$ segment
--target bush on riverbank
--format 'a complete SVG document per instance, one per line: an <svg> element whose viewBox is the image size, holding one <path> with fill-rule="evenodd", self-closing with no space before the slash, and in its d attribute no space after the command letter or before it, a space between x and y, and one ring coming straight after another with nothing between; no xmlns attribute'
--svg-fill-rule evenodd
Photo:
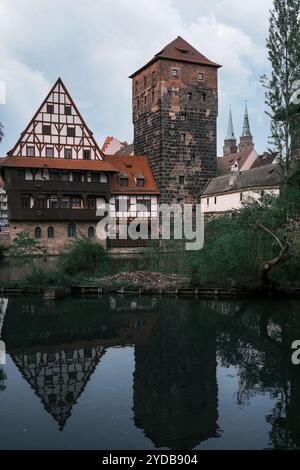
<svg viewBox="0 0 300 470"><path fill-rule="evenodd" d="M72 276L84 273L87 273L91 275L95 274L97 270L99 270L106 257L106 251L96 240L83 237L79 237L68 243L62 252L59 256L58 265L58 270L67 275Z"/></svg>

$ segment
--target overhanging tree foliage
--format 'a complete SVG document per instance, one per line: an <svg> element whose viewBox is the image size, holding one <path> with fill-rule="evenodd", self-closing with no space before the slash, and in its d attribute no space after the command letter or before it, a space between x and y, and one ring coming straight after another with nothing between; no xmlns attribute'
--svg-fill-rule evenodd
<svg viewBox="0 0 300 470"><path fill-rule="evenodd" d="M267 113L270 117L271 121L271 131L270 142L273 151L277 153L280 165L282 171L283 181L286 182L290 171L295 149L299 142L300 122L300 115L292 98L295 94L294 84L300 79L300 0L274 0L273 8L270 13L269 28L269 35L267 41L268 57L271 64L271 74L268 78L265 74L262 78L262 82L266 92L266 103L268 107Z"/></svg>

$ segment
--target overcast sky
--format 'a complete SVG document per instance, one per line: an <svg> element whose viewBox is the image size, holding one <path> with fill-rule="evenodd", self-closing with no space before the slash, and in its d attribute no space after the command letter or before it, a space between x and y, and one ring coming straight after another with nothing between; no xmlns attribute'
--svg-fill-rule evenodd
<svg viewBox="0 0 300 470"><path fill-rule="evenodd" d="M4 156L13 145L58 76L62 78L90 128L101 146L106 135L113 135L122 140L132 141L131 102L131 84L128 76L149 60L170 41L180 35L211 60L224 65L219 74L219 100L218 145L220 154L226 129L229 105L232 105L235 130L237 136L241 134L245 97L248 101L251 128L258 152L266 151L270 125L265 114L264 95L259 80L261 75L269 71L265 43L268 27L268 16L273 0L155 0L0 0L0 79L6 83L6 105L0 104L0 120L5 126L5 137L0 147L0 155Z"/></svg>

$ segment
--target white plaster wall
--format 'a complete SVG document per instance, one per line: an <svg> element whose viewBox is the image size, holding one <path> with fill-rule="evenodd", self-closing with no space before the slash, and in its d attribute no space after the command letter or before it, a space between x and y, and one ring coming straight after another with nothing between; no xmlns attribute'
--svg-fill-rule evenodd
<svg viewBox="0 0 300 470"><path fill-rule="evenodd" d="M261 196L261 191L263 191L267 194L279 195L279 189L277 188L264 190L263 188L256 191L251 190L247 191L243 191L243 198L241 201L240 197L241 191L223 194L222 195L201 197L201 202L202 212L207 213L221 212L225 212L239 209L242 207L242 203L247 201L249 198L258 200ZM214 201L216 196L216 202Z"/></svg>

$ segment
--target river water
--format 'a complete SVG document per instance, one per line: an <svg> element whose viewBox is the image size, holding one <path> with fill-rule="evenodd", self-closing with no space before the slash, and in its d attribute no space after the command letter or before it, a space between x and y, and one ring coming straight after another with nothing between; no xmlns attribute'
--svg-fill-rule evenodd
<svg viewBox="0 0 300 470"><path fill-rule="evenodd" d="M1 338L6 346L6 364L0 366L0 449L288 449L300 448L300 366L293 365L291 359L291 343L300 337L300 302L271 300L213 301L159 297L138 297L104 296L100 299L74 297L55 302L47 302L38 297L14 297L0 299L0 322Z"/></svg>

